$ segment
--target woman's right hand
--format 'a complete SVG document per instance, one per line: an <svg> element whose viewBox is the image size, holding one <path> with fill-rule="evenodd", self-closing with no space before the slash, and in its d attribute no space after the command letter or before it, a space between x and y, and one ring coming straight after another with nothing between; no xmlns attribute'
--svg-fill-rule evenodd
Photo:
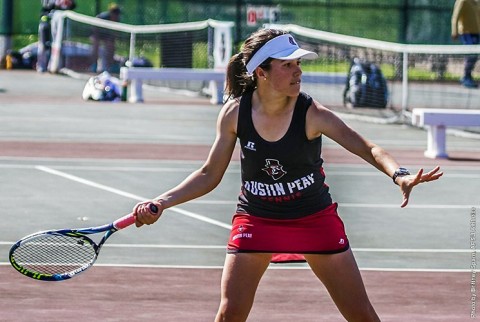
<svg viewBox="0 0 480 322"><path fill-rule="evenodd" d="M163 205L159 201L155 200L149 200L147 201L141 202L135 205L133 212L136 219L136 227L140 227L145 224L150 225L156 222L160 217L164 209ZM158 211L154 212L156 206L157 210Z"/></svg>

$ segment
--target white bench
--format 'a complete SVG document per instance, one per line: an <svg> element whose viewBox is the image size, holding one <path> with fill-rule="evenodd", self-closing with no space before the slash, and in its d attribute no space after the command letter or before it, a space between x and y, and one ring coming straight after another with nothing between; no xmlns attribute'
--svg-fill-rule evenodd
<svg viewBox="0 0 480 322"><path fill-rule="evenodd" d="M433 158L448 158L448 155L446 151L446 126L461 127L471 127L480 126L480 110L466 109L432 109L414 108L412 111L412 124L418 126L428 126L428 138L427 149L424 154L426 157Z"/></svg>
<svg viewBox="0 0 480 322"><path fill-rule="evenodd" d="M127 67L122 67L120 71L120 80L130 82L130 86L129 102L143 102L143 80L189 80L212 81L212 96L211 100L212 104L223 104L223 94L226 75L225 71L210 69L173 68L163 68Z"/></svg>

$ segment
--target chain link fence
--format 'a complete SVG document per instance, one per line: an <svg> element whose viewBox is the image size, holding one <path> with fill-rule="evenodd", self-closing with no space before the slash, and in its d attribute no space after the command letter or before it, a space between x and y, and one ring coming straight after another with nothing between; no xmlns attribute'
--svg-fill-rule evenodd
<svg viewBox="0 0 480 322"><path fill-rule="evenodd" d="M454 0L280 0L138 0L134 1L124 0L115 1L122 7L122 22L138 25L199 21L210 18L235 22L234 40L238 43L253 31L261 27L263 23L274 22L284 24L291 23L315 29L361 37L395 42L415 44L450 44L450 21ZM10 34L14 36L19 36L35 38L37 33L41 6L40 0L0 0L0 15L3 21L0 25L0 35ZM93 16L106 9L112 0L77 0L77 12ZM9 5L13 7L12 20L6 11Z"/></svg>

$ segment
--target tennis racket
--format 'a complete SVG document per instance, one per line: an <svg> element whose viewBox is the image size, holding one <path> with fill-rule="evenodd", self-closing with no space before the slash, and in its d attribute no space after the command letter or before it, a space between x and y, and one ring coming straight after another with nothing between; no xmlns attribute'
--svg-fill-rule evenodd
<svg viewBox="0 0 480 322"><path fill-rule="evenodd" d="M14 244L11 248L9 254L9 259L12 266L19 272L34 279L46 281L59 281L69 279L86 270L94 264L99 254L101 247L112 234L135 223L135 218L132 213L103 226L77 229L68 229L44 231L39 232L26 236ZM105 233L98 244L86 235L98 234L99 233ZM157 213L158 209L154 204L150 204L150 209L153 213Z"/></svg>

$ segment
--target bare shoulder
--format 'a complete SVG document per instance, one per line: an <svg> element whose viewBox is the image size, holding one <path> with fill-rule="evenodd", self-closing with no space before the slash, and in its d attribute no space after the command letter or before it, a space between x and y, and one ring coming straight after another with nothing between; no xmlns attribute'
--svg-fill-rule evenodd
<svg viewBox="0 0 480 322"><path fill-rule="evenodd" d="M237 114L238 114L238 111L240 103L240 99L238 98L236 99L230 99L223 105L222 110L222 114L226 115Z"/></svg>
<svg viewBox="0 0 480 322"><path fill-rule="evenodd" d="M239 103L240 99L229 99L223 106L220 112L218 122L218 126L225 127L236 133L238 118Z"/></svg>
<svg viewBox="0 0 480 322"><path fill-rule="evenodd" d="M316 100L312 100L312 103L309 109L308 113L310 113L312 117L324 117L331 114L332 115L334 115L332 111L317 101Z"/></svg>
<svg viewBox="0 0 480 322"><path fill-rule="evenodd" d="M313 100L312 104L309 109L307 113L306 122L306 128L307 134L309 138L314 138L319 136L323 134L330 135L332 131L344 128L345 124L334 112L321 104L317 101Z"/></svg>

